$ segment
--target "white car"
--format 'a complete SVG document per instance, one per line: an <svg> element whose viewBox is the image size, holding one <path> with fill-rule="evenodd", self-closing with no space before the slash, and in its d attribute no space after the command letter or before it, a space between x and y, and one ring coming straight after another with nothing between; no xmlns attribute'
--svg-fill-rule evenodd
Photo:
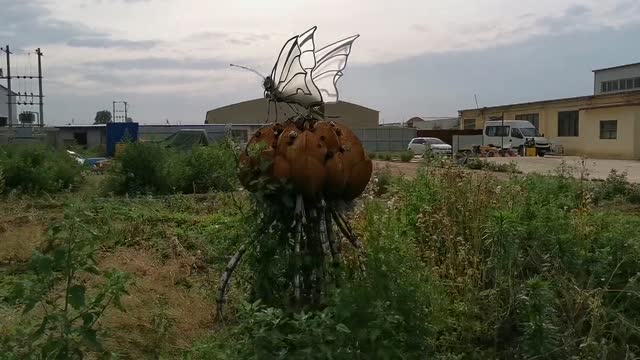
<svg viewBox="0 0 640 360"><path fill-rule="evenodd" d="M435 154L450 155L452 154L452 146L448 144L437 138L427 137L420 137L416 138L413 138L410 142L407 149L413 151L413 153L417 155L421 155L425 153L429 148L431 153Z"/></svg>

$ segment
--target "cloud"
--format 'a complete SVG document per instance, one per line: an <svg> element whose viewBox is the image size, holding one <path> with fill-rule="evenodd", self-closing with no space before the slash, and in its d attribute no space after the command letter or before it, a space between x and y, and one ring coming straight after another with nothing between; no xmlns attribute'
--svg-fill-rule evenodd
<svg viewBox="0 0 640 360"><path fill-rule="evenodd" d="M95 37L91 38L77 38L69 40L66 44L72 47L99 48L112 48L135 49L150 49L160 44L160 42L152 40L136 41L117 39L112 39L104 37Z"/></svg>
<svg viewBox="0 0 640 360"><path fill-rule="evenodd" d="M154 57L148 57L144 58L128 59L91 62L85 63L87 66L106 68L110 71L117 69L126 70L200 70L220 69L229 67L229 64L215 59L181 59Z"/></svg>

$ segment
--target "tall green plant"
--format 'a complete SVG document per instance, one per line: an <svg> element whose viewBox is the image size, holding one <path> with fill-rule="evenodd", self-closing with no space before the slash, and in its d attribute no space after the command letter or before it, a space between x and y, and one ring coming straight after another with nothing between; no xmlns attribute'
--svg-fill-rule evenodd
<svg viewBox="0 0 640 360"><path fill-rule="evenodd" d="M96 258L100 236L91 225L92 214L82 212L72 204L65 212L63 221L52 226L49 232L47 249L44 253L35 252L29 264L30 274L26 279L15 284L12 298L16 303L24 305L23 314L31 314L33 318L39 319L33 332L26 338L9 350L18 356L26 355L57 359L83 358L88 352L104 353L104 349L99 339L98 330L98 321L109 307L113 306L124 311L121 301L123 295L127 294L127 287L130 281L129 275L116 270L104 271L97 268ZM85 280L88 273L102 277L103 283L90 290Z"/></svg>

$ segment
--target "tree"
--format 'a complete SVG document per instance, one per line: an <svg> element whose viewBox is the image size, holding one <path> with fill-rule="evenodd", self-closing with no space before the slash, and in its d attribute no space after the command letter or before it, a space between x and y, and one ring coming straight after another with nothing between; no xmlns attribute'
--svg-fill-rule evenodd
<svg viewBox="0 0 640 360"><path fill-rule="evenodd" d="M112 115L110 111L107 110L97 111L95 119L94 124L104 124L108 123L112 121Z"/></svg>

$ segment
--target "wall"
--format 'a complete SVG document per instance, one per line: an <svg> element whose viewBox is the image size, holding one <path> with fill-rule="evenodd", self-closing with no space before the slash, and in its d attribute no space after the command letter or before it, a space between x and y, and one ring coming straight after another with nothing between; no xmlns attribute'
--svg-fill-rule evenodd
<svg viewBox="0 0 640 360"><path fill-rule="evenodd" d="M8 95L7 97L8 91L4 87L0 87L0 117L6 117L8 118L8 109L7 105L8 99ZM17 114L17 109L16 104L12 105L13 118L13 122L11 122L15 125L18 123L17 120L18 119ZM7 121L7 126L8 126L10 122L8 119Z"/></svg>
<svg viewBox="0 0 640 360"><path fill-rule="evenodd" d="M76 144L74 133L86 132L87 136L87 148L94 148L106 144L106 129L104 126L96 127L86 126L88 127L68 127L58 127L58 131L56 137L55 146L59 148L66 148L69 146Z"/></svg>
<svg viewBox="0 0 640 360"><path fill-rule="evenodd" d="M630 78L640 77L640 64L637 65L620 67L616 68L596 71L594 73L594 94L601 94L601 85L600 85L603 81L607 81L623 79ZM624 92L630 90L618 90L618 92ZM616 92L607 92L607 94L614 93Z"/></svg>
<svg viewBox="0 0 640 360"><path fill-rule="evenodd" d="M575 155L582 155L591 157L623 159L631 159L638 158L636 151L636 140L633 136L636 134L637 120L637 115L640 110L640 106L632 106L630 107L624 107L606 108L580 111L579 128L579 136L575 137L550 137L549 140L554 144L559 144L563 146L565 153ZM617 139L600 139L600 120L617 120Z"/></svg>
<svg viewBox="0 0 640 360"><path fill-rule="evenodd" d="M139 138L142 140L163 140L182 129L205 129L210 139L213 140L224 137L226 129L225 125L141 125L139 128Z"/></svg>
<svg viewBox="0 0 640 360"><path fill-rule="evenodd" d="M355 129L353 130L355 134L361 141L367 152L397 152L406 150L409 143L416 135L416 129L406 128L382 127L377 128L361 129Z"/></svg>
<svg viewBox="0 0 640 360"><path fill-rule="evenodd" d="M264 124L267 119L267 110L268 108L266 99L256 99L231 105L208 111L206 115L205 124ZM337 104L325 104L325 114L328 116L339 116L339 120L352 128L373 128L378 126L379 120L379 113L378 111L347 102L338 102ZM278 104L278 118L281 119L294 115L293 111L285 104ZM270 117L271 121L275 119L275 109L272 103Z"/></svg>

